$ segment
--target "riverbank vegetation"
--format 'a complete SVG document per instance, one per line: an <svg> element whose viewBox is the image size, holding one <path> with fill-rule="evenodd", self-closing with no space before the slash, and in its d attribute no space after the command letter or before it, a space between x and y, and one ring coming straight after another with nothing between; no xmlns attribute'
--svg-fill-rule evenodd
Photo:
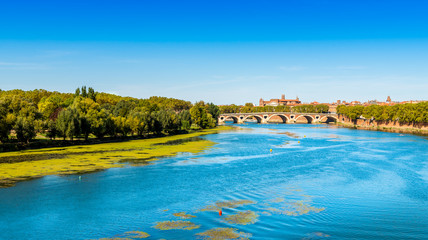
<svg viewBox="0 0 428 240"><path fill-rule="evenodd" d="M106 137L113 138L125 138L131 136L145 137L185 133L193 129L205 129L215 127L220 110L216 105L201 101L194 104L187 101L172 98L160 97L152 97L148 99L140 99L128 97L123 97L107 93L97 92L92 88L81 87L76 89L75 93L63 93L47 91L42 89L30 91L16 90L0 91L0 143L0 151L25 149L29 146L59 146L57 139L70 142L81 141L87 142L94 139L100 140ZM38 144L30 143L39 142Z"/></svg>
<svg viewBox="0 0 428 240"><path fill-rule="evenodd" d="M243 106L233 105L225 105L219 106L220 110L220 113L243 113L266 112L286 112L307 113L327 113L329 109L329 106L324 104L310 105L312 104L305 104L293 106L255 106L251 103L247 103Z"/></svg>
<svg viewBox="0 0 428 240"><path fill-rule="evenodd" d="M409 103L405 104L399 104L391 106L369 105L371 106L349 106L341 105L337 107L337 113L345 116L353 120L361 118L369 119L379 121L397 121L401 123L428 123L428 102L421 102L416 104Z"/></svg>
<svg viewBox="0 0 428 240"><path fill-rule="evenodd" d="M113 143L107 143L57 148L42 149L0 153L0 187L4 187L13 186L16 182L49 175L60 175L77 174L102 170L110 168L121 167L128 165L147 165L162 157L174 156L179 153L185 152L196 153L205 150L216 143L200 138L201 135L211 134L230 129L232 127L221 126L216 128L202 130L193 133L156 138L126 141Z"/></svg>

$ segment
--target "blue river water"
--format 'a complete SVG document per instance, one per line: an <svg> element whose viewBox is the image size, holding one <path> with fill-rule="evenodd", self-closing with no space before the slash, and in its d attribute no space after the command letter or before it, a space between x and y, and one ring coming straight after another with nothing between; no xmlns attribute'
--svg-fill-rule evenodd
<svg viewBox="0 0 428 240"><path fill-rule="evenodd" d="M246 124L232 131L209 135L202 137L218 143L211 148L198 154L184 154L159 160L153 165L119 168L83 175L80 182L77 176L48 176L40 179L18 183L15 187L0 189L0 239L94 239L120 237L127 231L142 231L151 235L148 239L202 239L196 234L214 228L234 228L250 239L428 239L428 141L424 137L412 135L348 129L325 125L297 124ZM158 221L181 220L171 214L184 211L197 217L187 220L201 227L193 230L160 230L153 227ZM231 208L222 208L223 215L219 216L219 212L197 211L218 201L249 200L255 203ZM258 216L254 223L240 225L224 221L227 216L246 210L254 211Z"/></svg>

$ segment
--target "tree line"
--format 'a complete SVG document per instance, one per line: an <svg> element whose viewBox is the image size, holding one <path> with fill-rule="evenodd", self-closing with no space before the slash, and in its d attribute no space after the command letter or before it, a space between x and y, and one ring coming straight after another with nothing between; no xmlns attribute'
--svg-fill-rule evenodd
<svg viewBox="0 0 428 240"><path fill-rule="evenodd" d="M409 103L405 104L397 104L391 106L387 105L353 106L349 106L341 105L337 107L337 113L345 116L353 120L360 118L382 121L394 121L410 123L422 123L420 122L428 123L428 102L421 102L416 104Z"/></svg>
<svg viewBox="0 0 428 240"><path fill-rule="evenodd" d="M293 106L279 105L281 106L255 106L251 103L247 103L243 106L238 106L233 104L231 105L227 105L219 106L221 113L245 113L268 112L285 112L308 113L327 113L329 109L329 106L324 104L310 105L312 104L305 104Z"/></svg>
<svg viewBox="0 0 428 240"><path fill-rule="evenodd" d="M123 97L107 93L95 92L93 88L87 88L85 87L77 88L74 94L47 91L42 89L30 91L16 90L4 91L0 90L0 141L3 143L11 140L11 136L16 137L17 141L27 143L40 134L52 139L59 138L72 140L76 138L82 138L86 140L91 137L102 138L106 136L114 137L131 135L144 136L150 134L172 134L193 129L202 129L215 127L220 111L218 107L212 103L197 102L193 105L191 102L172 98L160 97L151 97L147 99L140 99L129 97Z"/></svg>

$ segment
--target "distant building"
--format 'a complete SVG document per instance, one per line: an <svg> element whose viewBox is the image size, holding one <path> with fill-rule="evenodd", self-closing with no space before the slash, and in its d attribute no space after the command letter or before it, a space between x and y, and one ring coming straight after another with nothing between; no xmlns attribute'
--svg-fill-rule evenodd
<svg viewBox="0 0 428 240"><path fill-rule="evenodd" d="M259 106L277 106L290 105L294 105L301 104L301 102L297 96L296 99L285 99L285 94L282 94L281 98L279 99L270 99L269 101L265 101L261 98L259 102Z"/></svg>

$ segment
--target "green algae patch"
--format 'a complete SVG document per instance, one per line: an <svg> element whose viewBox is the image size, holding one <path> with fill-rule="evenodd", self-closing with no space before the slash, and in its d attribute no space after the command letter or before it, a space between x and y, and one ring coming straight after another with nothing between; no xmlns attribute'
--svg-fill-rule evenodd
<svg viewBox="0 0 428 240"><path fill-rule="evenodd" d="M122 238L118 237L116 238L102 238L97 240L133 240L130 238Z"/></svg>
<svg viewBox="0 0 428 240"><path fill-rule="evenodd" d="M273 214L267 211L263 211L263 212L260 213L267 216L271 216Z"/></svg>
<svg viewBox="0 0 428 240"><path fill-rule="evenodd" d="M272 213L273 214L279 214L291 216L299 216L308 214L313 213L318 213L323 211L326 209L323 207L320 208L312 206L309 201L301 200L299 201L285 202L283 205L277 208L272 207L264 209L264 210Z"/></svg>
<svg viewBox="0 0 428 240"><path fill-rule="evenodd" d="M196 225L193 223L189 221L165 221L163 222L157 222L155 226L152 226L155 228L161 230L191 230L196 229L200 227L200 225Z"/></svg>
<svg viewBox="0 0 428 240"><path fill-rule="evenodd" d="M320 232L315 232L307 234L307 237L302 238L302 240L311 240L315 239L328 238L330 237L330 235Z"/></svg>
<svg viewBox="0 0 428 240"><path fill-rule="evenodd" d="M217 212L221 210L223 208L236 208L244 205L255 204L256 204L256 202L249 200L230 200L226 201L221 201L217 202L213 205L209 205L197 211L210 211Z"/></svg>
<svg viewBox="0 0 428 240"><path fill-rule="evenodd" d="M113 168L136 165L146 165L155 160L165 157L171 157L183 152L196 153L203 151L213 146L215 143L204 139L195 141L179 141L184 139L188 139L232 129L231 127L218 127L214 129L209 129L187 134L177 135L164 137L120 142L84 145L56 148L28 150L13 152L0 153L0 187L8 187L12 186L17 182L50 175L59 175L80 174ZM169 142L174 142L174 144L164 144Z"/></svg>
<svg viewBox="0 0 428 240"><path fill-rule="evenodd" d="M292 189L288 189L287 197L292 199L287 199L284 197L278 197L267 201L271 204L269 206L263 209L265 212L269 212L272 214L278 214L292 216L299 216L314 213L318 213L323 211L326 209L323 207L316 207L312 205L312 200L313 196L305 194L302 189L290 188Z"/></svg>
<svg viewBox="0 0 428 240"><path fill-rule="evenodd" d="M277 133L280 134L287 135L289 137L298 139L299 137L296 133L288 132L279 132L281 133Z"/></svg>
<svg viewBox="0 0 428 240"><path fill-rule="evenodd" d="M212 240L226 240L231 239L246 240L253 235L243 232L238 232L238 229L234 228L215 228L196 234L196 235L203 239Z"/></svg>
<svg viewBox="0 0 428 240"><path fill-rule="evenodd" d="M286 211L285 209L285 214L287 215L294 216L298 216L311 213L311 212L316 213L318 213L325 210L325 208L319 208L309 205L311 204L303 201L297 201L295 202L287 203L290 205Z"/></svg>
<svg viewBox="0 0 428 240"><path fill-rule="evenodd" d="M123 233L125 234L115 235L120 237L105 238L97 239L100 240L129 240L138 239L147 238L151 236L148 233L140 231L130 231L128 232Z"/></svg>
<svg viewBox="0 0 428 240"><path fill-rule="evenodd" d="M244 225L251 224L255 223L258 219L259 215L252 211L248 210L249 211L240 212L236 214L228 216L224 218L224 221L228 223L235 224Z"/></svg>
<svg viewBox="0 0 428 240"><path fill-rule="evenodd" d="M127 238L138 239L146 238L150 236L148 233L140 231L128 231L130 232L125 232L125 235L127 235Z"/></svg>
<svg viewBox="0 0 428 240"><path fill-rule="evenodd" d="M177 212L179 213L174 213L172 214L176 217L178 217L182 219L189 219L197 217L194 215L188 214L185 212Z"/></svg>
<svg viewBox="0 0 428 240"><path fill-rule="evenodd" d="M274 203L284 202L286 200L283 198L277 198L269 200Z"/></svg>

